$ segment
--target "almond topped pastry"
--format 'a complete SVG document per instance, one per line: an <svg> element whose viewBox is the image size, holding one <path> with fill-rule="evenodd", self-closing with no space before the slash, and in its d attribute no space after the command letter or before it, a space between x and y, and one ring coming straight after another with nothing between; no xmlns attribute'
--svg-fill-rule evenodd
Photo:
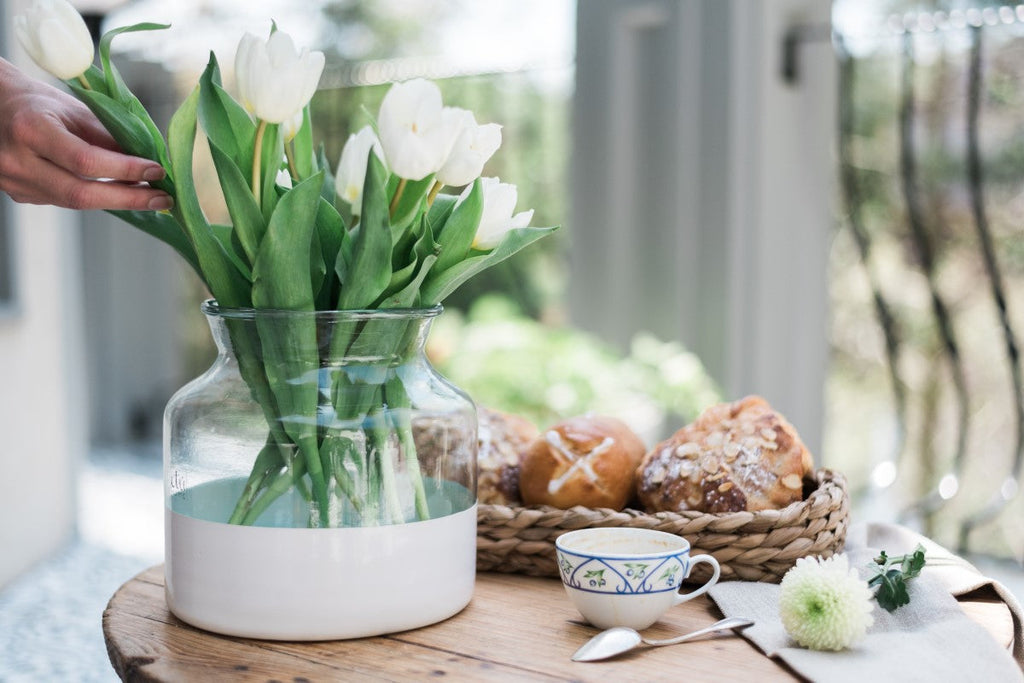
<svg viewBox="0 0 1024 683"><path fill-rule="evenodd" d="M761 397L750 396L736 402L716 405L705 410L696 420L653 448L644 458L637 471L637 491L640 502L648 512L692 510L711 513L778 509L803 499L803 479L813 472L813 459L793 426Z"/></svg>

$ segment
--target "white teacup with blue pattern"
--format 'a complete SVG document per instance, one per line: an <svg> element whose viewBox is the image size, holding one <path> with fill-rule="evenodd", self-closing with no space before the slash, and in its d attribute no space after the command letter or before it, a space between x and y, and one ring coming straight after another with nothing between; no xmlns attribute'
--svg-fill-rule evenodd
<svg viewBox="0 0 1024 683"><path fill-rule="evenodd" d="M586 528L564 534L556 539L556 553L561 577L567 593L577 610L593 625L603 629L621 625L640 630L654 624L669 608L701 595L717 582L721 572L718 562L710 555L690 556L690 543L683 537L660 531L635 528ZM713 576L702 587L687 593L679 593L680 584L689 576L692 565L702 562L713 566Z"/></svg>

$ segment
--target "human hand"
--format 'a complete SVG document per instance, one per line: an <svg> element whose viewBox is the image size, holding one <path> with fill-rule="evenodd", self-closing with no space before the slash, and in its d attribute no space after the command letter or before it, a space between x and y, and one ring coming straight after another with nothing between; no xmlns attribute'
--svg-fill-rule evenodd
<svg viewBox="0 0 1024 683"><path fill-rule="evenodd" d="M166 172L157 162L123 154L115 141L86 106L58 89L24 75L10 64L0 59L0 188L18 202L55 205L73 209L164 210L171 208L173 201L169 195L146 184L162 179Z"/></svg>

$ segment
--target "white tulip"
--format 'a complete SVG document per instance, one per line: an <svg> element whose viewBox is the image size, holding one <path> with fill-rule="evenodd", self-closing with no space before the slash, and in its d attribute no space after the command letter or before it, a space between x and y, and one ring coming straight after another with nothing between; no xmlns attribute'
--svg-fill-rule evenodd
<svg viewBox="0 0 1024 683"><path fill-rule="evenodd" d="M409 180L420 180L439 170L448 157L463 122L461 111L443 107L440 89L433 83L420 78L393 85L383 99L378 118L378 130L387 165L398 177Z"/></svg>
<svg viewBox="0 0 1024 683"><path fill-rule="evenodd" d="M82 17L67 0L37 0L24 13L15 18L15 31L20 42L32 59L42 68L62 80L74 79L82 75L92 64L94 56L94 44L88 29Z"/></svg>
<svg viewBox="0 0 1024 683"><path fill-rule="evenodd" d="M248 33L243 36L237 48L235 59L235 72L241 104L259 120L275 124L284 123L301 111L310 101L316 90L325 62L324 53L303 48L301 53L296 50L293 39L286 33L277 29L265 42Z"/></svg>
<svg viewBox="0 0 1024 683"><path fill-rule="evenodd" d="M498 178L481 178L483 198L482 215L472 245L473 249L484 251L495 248L510 230L528 227L534 213L532 209L513 215L518 196L516 185L499 182ZM469 185L462 194L461 199L465 201L473 187Z"/></svg>
<svg viewBox="0 0 1024 683"><path fill-rule="evenodd" d="M501 145L501 126L497 124L478 125L471 111L457 110L462 113L463 124L447 159L437 173L437 180L445 185L456 186L466 185L481 175L484 166Z"/></svg>
<svg viewBox="0 0 1024 683"><path fill-rule="evenodd" d="M369 156L371 149L383 161L383 152L381 144L373 130L370 126L365 126L356 133L349 136L342 151L335 178L335 186L337 195L350 204L353 215L359 215L361 208L361 202Z"/></svg>

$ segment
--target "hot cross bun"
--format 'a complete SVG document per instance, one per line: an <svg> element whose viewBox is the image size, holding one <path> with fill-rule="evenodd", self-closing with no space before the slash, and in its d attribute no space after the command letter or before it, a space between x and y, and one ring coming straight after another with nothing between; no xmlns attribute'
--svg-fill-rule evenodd
<svg viewBox="0 0 1024 683"><path fill-rule="evenodd" d="M520 475L520 489L523 500L527 505L545 504L563 508L579 505L594 508L622 509L633 497L635 489L635 472L645 452L645 444L626 424L615 418L592 415L585 415L568 419L553 426L534 440L524 458Z"/></svg>

